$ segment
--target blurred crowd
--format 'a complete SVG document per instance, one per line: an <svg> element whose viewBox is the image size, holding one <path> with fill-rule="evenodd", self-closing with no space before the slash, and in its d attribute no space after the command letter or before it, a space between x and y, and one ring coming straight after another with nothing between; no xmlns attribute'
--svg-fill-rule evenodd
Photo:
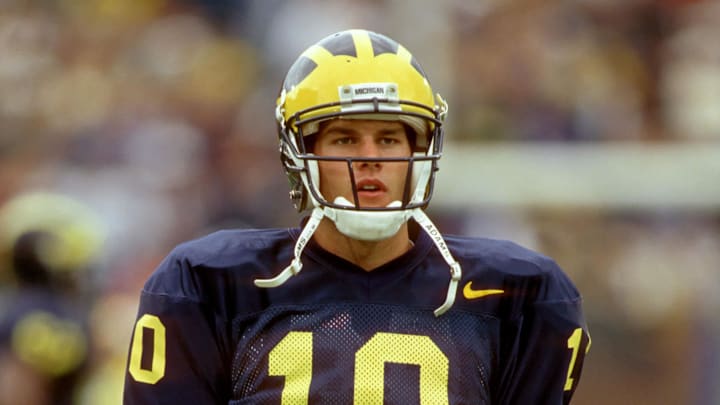
<svg viewBox="0 0 720 405"><path fill-rule="evenodd" d="M720 146L720 3L710 0L440 0L233 0L0 0L0 208L0 320L40 314L16 334L18 320L0 334L0 405L19 402L10 394L23 395L23 375L33 373L61 383L65 404L119 404L126 357L140 287L158 262L176 243L220 228L295 226L300 220L288 201L286 180L279 162L273 110L276 95L286 70L303 49L332 32L358 26L390 35L411 50L450 105L447 143L532 142L706 142L710 148ZM577 404L720 404L720 319L720 210L615 210L602 207L514 211L455 212L431 205L443 232L514 238L557 259L582 289L594 344L577 395ZM32 358L52 358L53 349L68 347L85 347L57 360L60 366L48 370L34 365ZM17 267L48 271L48 277L20 275ZM20 344L46 335L61 336L36 345ZM73 252L68 258L46 252L60 249ZM32 299L39 290L46 290L49 297ZM72 308L62 312L56 298Z"/></svg>

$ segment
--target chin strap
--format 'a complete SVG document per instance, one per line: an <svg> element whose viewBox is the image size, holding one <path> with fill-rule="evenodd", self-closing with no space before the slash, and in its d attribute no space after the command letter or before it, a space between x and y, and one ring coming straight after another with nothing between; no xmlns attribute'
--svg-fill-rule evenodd
<svg viewBox="0 0 720 405"><path fill-rule="evenodd" d="M440 316L452 307L455 300L457 288L462 275L462 270L460 264L455 260L441 235L439 231L426 214L419 208L412 210L412 216L420 226L429 236L439 251L450 268L451 277L444 303L434 311L435 316Z"/></svg>
<svg viewBox="0 0 720 405"><path fill-rule="evenodd" d="M440 316L451 308L454 303L459 282L461 278L462 272L460 264L455 260L441 235L439 231L429 218L419 207L411 211L409 216L415 219L420 226L429 236L439 251L450 268L451 277L444 303L434 311L435 316ZM310 218L301 233L295 245L294 252L294 258L289 266L284 269L275 277L268 279L257 279L253 282L257 287L266 288L278 287L284 283L291 277L298 274L302 268L301 256L302 252L316 230L321 221L326 214L324 209L316 206L313 210Z"/></svg>
<svg viewBox="0 0 720 405"><path fill-rule="evenodd" d="M299 236L294 248L294 258L289 266L284 269L275 277L268 279L257 279L253 282L257 287L266 288L271 288L279 286L286 282L291 276L296 275L301 271L303 265L301 259L302 252L316 230L324 215L322 208L317 207L313 209L310 218Z"/></svg>

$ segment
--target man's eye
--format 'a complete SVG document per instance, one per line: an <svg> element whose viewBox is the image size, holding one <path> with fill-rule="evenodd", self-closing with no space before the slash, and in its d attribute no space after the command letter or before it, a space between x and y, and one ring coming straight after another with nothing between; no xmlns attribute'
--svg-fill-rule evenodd
<svg viewBox="0 0 720 405"><path fill-rule="evenodd" d="M340 145L348 145L353 143L353 139L350 137L342 137L335 139L333 143Z"/></svg>
<svg viewBox="0 0 720 405"><path fill-rule="evenodd" d="M396 144L400 142L398 139L391 137L385 137L380 139L381 144L388 145Z"/></svg>

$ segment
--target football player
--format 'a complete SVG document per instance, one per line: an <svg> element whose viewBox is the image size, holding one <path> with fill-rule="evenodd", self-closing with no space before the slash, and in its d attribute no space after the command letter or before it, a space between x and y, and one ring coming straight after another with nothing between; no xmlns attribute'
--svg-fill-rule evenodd
<svg viewBox="0 0 720 405"><path fill-rule="evenodd" d="M291 184L290 196L299 210L310 210L299 228L221 231L176 247L152 275L142 291L128 359L124 398L127 404L224 403L245 404L568 404L578 383L589 340L577 289L553 260L507 241L442 235L423 210L429 203L442 149L447 102L433 92L422 68L408 50L387 36L363 30L348 30L326 37L303 52L287 73L276 106L281 159Z"/></svg>
<svg viewBox="0 0 720 405"><path fill-rule="evenodd" d="M90 208L70 197L53 193L36 191L17 195L0 207L0 276L7 281L0 302L0 404L58 405L73 404L86 375L91 358L92 342L88 323L90 298L84 287L97 257L101 254L105 231L100 220Z"/></svg>

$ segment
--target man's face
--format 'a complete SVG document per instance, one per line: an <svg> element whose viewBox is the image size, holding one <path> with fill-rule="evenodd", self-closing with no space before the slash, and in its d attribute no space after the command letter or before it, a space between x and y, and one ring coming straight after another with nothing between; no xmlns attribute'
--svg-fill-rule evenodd
<svg viewBox="0 0 720 405"><path fill-rule="evenodd" d="M395 121L343 119L336 119L328 122L320 128L314 147L314 155L362 158L394 158L411 156L411 148L404 124ZM408 168L408 162L370 162L354 161L353 168L360 207L384 207L394 200L402 200ZM319 161L320 179L320 192L331 203L336 197L341 196L354 203L350 176L346 162L337 162Z"/></svg>

